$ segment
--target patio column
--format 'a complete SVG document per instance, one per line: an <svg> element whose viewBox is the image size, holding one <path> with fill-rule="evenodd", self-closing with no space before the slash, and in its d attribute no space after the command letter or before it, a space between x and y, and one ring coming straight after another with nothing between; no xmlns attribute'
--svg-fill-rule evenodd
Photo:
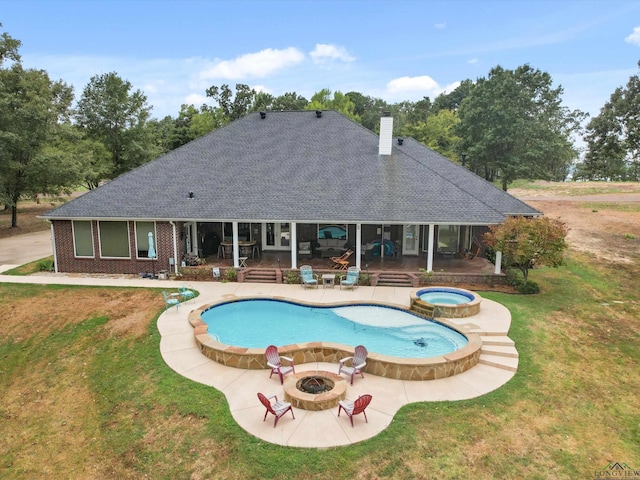
<svg viewBox="0 0 640 480"><path fill-rule="evenodd" d="M502 252L500 251L496 251L495 262L494 274L498 275L499 274L501 273L501 268Z"/></svg>
<svg viewBox="0 0 640 480"><path fill-rule="evenodd" d="M293 222L290 225L290 232L291 254L291 269L297 269L297 224Z"/></svg>
<svg viewBox="0 0 640 480"><path fill-rule="evenodd" d="M356 227L356 243L355 247L356 259L356 263L355 265L360 271L361 267L361 224L357 222Z"/></svg>
<svg viewBox="0 0 640 480"><path fill-rule="evenodd" d="M433 263L434 241L434 224L429 224L428 237L427 265L427 271L429 272L433 271Z"/></svg>
<svg viewBox="0 0 640 480"><path fill-rule="evenodd" d="M234 268L239 268L239 236L238 221L233 221L232 224L233 248L233 264Z"/></svg>

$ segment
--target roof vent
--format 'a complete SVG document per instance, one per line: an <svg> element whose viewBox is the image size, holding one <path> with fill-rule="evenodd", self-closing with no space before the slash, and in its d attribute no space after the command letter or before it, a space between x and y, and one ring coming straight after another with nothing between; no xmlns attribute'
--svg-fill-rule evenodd
<svg viewBox="0 0 640 480"><path fill-rule="evenodd" d="M320 110L316 110L315 113L317 118L321 118L322 116L322 111Z"/></svg>
<svg viewBox="0 0 640 480"><path fill-rule="evenodd" d="M403 145L403 143L404 139L402 138L398 138L397 141L398 145Z"/></svg>
<svg viewBox="0 0 640 480"><path fill-rule="evenodd" d="M265 119L266 117L266 112L264 111L260 111L260 115L261 119Z"/></svg>
<svg viewBox="0 0 640 480"><path fill-rule="evenodd" d="M194 197L194 192L190 191L192 192L189 192L189 195L188 195L190 199L193 199Z"/></svg>

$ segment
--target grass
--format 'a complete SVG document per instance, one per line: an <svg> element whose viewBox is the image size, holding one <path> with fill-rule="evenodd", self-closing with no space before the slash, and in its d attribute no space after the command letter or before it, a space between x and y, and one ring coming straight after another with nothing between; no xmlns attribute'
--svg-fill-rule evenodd
<svg viewBox="0 0 640 480"><path fill-rule="evenodd" d="M508 185L508 189L519 189L535 191L553 192L564 195L571 196L578 196L604 194L638 193L639 188L638 182L554 182L534 181L523 179L518 179ZM501 187L499 180L495 185Z"/></svg>
<svg viewBox="0 0 640 480"><path fill-rule="evenodd" d="M640 374L638 273L630 267L626 273L608 266L595 267L592 259L574 254L563 269L538 269L531 274L544 291L535 297L486 292L482 295L507 305L513 316L511 333L521 357L517 375L503 387L479 398L457 402L418 403L404 406L387 429L372 439L349 447L320 450L289 448L268 444L245 433L233 420L223 395L214 389L190 381L172 372L161 359L156 319L164 307L158 292L150 289L99 288L0 284L0 307L4 313L0 328L0 477L10 479L37 478L137 478L250 479L392 478L397 479L460 478L591 478L594 472L617 460L640 469L638 412L640 408Z"/></svg>
<svg viewBox="0 0 640 480"><path fill-rule="evenodd" d="M515 340L520 356L519 371L505 386L480 398L456 402L417 403L403 407L381 435L349 447L320 450L286 448L266 443L247 434L233 420L224 396L214 389L187 380L168 369L159 352L160 338L155 324L165 305L156 289L138 289L0 284L0 479L113 479L167 478L216 479L367 479L496 478L557 479L592 478L610 462L622 462L640 470L640 395L640 297L637 264L608 264L572 251L565 268L532 270L530 278L540 284L543 293L531 297L481 291L483 295L506 305L512 313L511 338ZM26 204L19 217L19 229L50 227L45 223L29 217L33 213ZM38 261L15 269L22 275L38 270ZM6 230L6 216L0 216L0 236L16 233ZM590 209L622 208L606 204L589 204Z"/></svg>

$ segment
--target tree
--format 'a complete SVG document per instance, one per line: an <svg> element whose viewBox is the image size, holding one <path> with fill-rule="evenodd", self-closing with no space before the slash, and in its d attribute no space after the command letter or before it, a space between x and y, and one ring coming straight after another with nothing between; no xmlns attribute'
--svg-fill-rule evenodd
<svg viewBox="0 0 640 480"><path fill-rule="evenodd" d="M461 82L459 86L453 91L449 93L442 93L436 97L431 108L432 113L436 114L441 110L446 110L457 111L463 101L471 92L474 86L473 82L468 79Z"/></svg>
<svg viewBox="0 0 640 480"><path fill-rule="evenodd" d="M102 142L110 154L111 167L109 174L104 178L112 178L136 167L157 156L160 150L154 143L151 129L147 128L151 108L147 103L147 98L140 90L132 91L131 83L122 79L116 73L113 72L92 77L84 90L78 105L76 116L77 124L84 129L88 139Z"/></svg>
<svg viewBox="0 0 640 480"><path fill-rule="evenodd" d="M364 95L358 92L347 92L346 96L354 103L354 114L360 119L360 123L366 128L374 132L378 132L380 125L380 118L384 112L392 112L392 108L382 99ZM394 131L397 126L394 121ZM396 116L394 114L394 120Z"/></svg>
<svg viewBox="0 0 640 480"><path fill-rule="evenodd" d="M335 110L360 123L360 118L355 112L355 104L349 97L338 91L333 93L328 89L323 89L314 94L305 109L308 110Z"/></svg>
<svg viewBox="0 0 640 480"><path fill-rule="evenodd" d="M527 284L529 270L535 266L543 266L558 267L563 265L563 252L568 247L565 240L568 230L564 223L558 220L547 217L528 218L524 217L510 217L503 224L491 226L489 231L484 236L485 242L497 251L502 251L505 265L519 269L523 275L523 285Z"/></svg>
<svg viewBox="0 0 640 480"><path fill-rule="evenodd" d="M458 113L460 120L457 132L462 139L460 152L466 154L472 170L491 182L499 174L504 191L514 179L521 177L530 178L557 179L558 172L566 172L578 154L573 146L571 135L580 130L580 122L586 115L579 111L571 111L561 106L562 87L552 88L552 80L549 74L525 65L513 70L506 70L499 66L492 69L487 79L480 78L461 103Z"/></svg>
<svg viewBox="0 0 640 480"><path fill-rule="evenodd" d="M427 121L416 124L407 125L404 132L407 136L411 136L425 145L452 160L457 161L459 156L458 154L460 138L455 134L455 128L459 121L457 116L453 111L447 110L440 110L437 114L431 115Z"/></svg>
<svg viewBox="0 0 640 480"><path fill-rule="evenodd" d="M236 84L236 90L235 95L226 83L220 87L214 86L209 87L206 91L206 95L218 103L214 110L220 110L224 124L240 118L250 113L253 109L257 93L246 84Z"/></svg>
<svg viewBox="0 0 640 480"><path fill-rule="evenodd" d="M596 117L592 118L587 127L587 133L585 137L588 148L583 162L577 166L575 178L587 180L625 180L640 181L640 76L636 74L630 78L625 88L618 87Z"/></svg>
<svg viewBox="0 0 640 480"><path fill-rule="evenodd" d="M11 227L17 227L17 203L22 196L34 197L40 193L56 194L61 192L77 179L73 172L77 171L64 155L64 137L69 128L69 111L73 97L72 88L60 81L52 82L45 71L23 68L18 50L20 43L4 32L0 40L0 67L9 62L8 66L0 69L0 193L2 202L10 208L12 213Z"/></svg>
<svg viewBox="0 0 640 480"><path fill-rule="evenodd" d="M280 96L275 98L272 104L272 110L277 111L291 111L304 110L309 102L306 98L300 96L294 92L287 92Z"/></svg>

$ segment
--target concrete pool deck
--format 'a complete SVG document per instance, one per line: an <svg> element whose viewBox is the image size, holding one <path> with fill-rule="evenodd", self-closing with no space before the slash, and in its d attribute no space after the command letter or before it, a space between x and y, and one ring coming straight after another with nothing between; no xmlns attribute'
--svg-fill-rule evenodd
<svg viewBox="0 0 640 480"><path fill-rule="evenodd" d="M278 399L284 399L284 389L276 376L269 378L269 370L246 370L223 366L205 357L198 349L188 317L190 311L202 305L221 300L248 297L281 297L320 303L376 301L409 308L411 288L393 287L359 287L355 290L325 289L304 289L297 285L205 282L188 282L187 286L199 292L199 297L181 305L179 309L172 307L160 316L157 325L161 335L160 350L163 358L169 367L184 377L212 387L222 392L227 399L232 416L245 431L267 442L291 447L326 448L347 445L373 437L390 425L396 412L407 403L429 401L453 401L478 397L501 387L513 377L518 365L518 355L513 343L508 337L511 320L510 312L498 303L483 298L480 314L470 317L450 320L463 330L480 334L484 341L479 364L463 373L443 379L424 381L403 381L374 376L365 372L365 379L357 377L353 386L347 387L346 398L352 401L365 392L374 396L367 410L368 424L362 415L354 416L354 428L345 415L337 416L337 408L321 411L310 411L294 408L295 419L288 413L278 421L277 428L273 428L273 415L263 421L265 410L257 398L257 392L278 395ZM185 282L110 277L58 275L54 274L23 277L0 275L0 282L160 288L173 289L184 286ZM337 372L337 364L315 362L296 366L296 372L324 370ZM162 295L158 295L159 307L163 304ZM0 266L0 272L13 266Z"/></svg>

